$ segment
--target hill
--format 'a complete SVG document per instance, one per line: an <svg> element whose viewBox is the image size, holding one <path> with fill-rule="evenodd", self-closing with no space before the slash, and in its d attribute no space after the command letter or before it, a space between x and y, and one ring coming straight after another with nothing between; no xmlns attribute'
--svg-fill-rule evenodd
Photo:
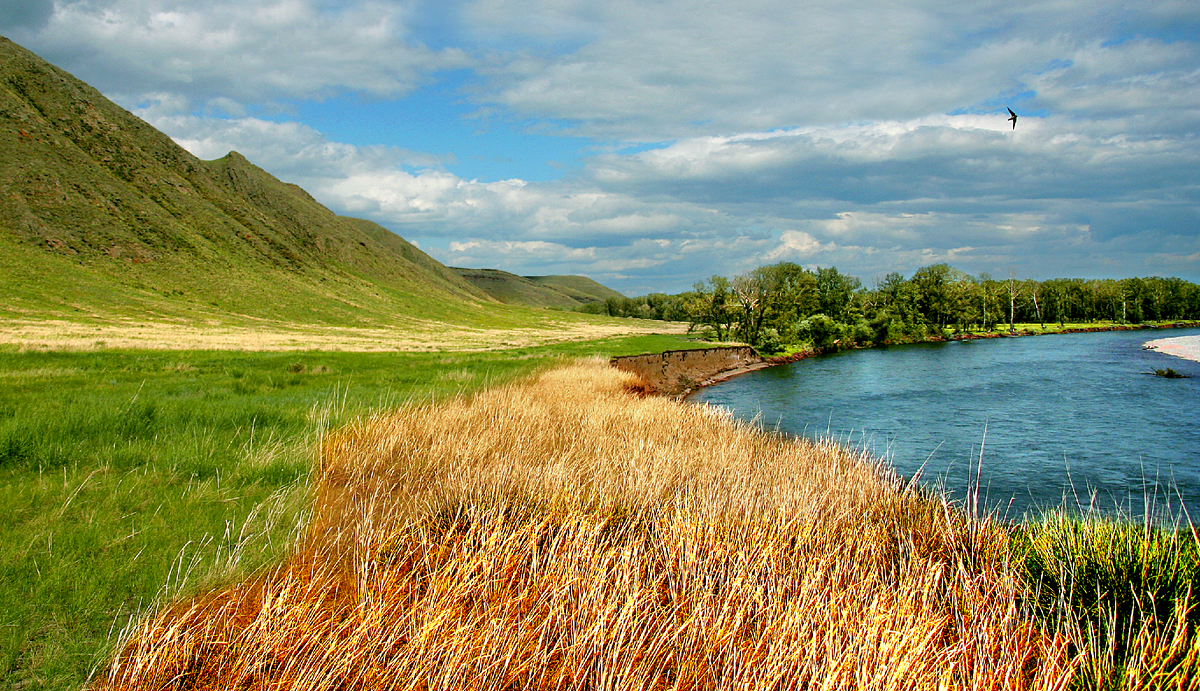
<svg viewBox="0 0 1200 691"><path fill-rule="evenodd" d="M546 308L570 310L585 304L602 301L611 297L623 297L620 293L584 276L521 276L495 269L475 269L452 267L453 271L477 288L502 303Z"/></svg>
<svg viewBox="0 0 1200 691"><path fill-rule="evenodd" d="M297 186L280 181L234 152L216 161L202 161L141 120L103 97L99 92L6 39L0 38L0 288L6 296L0 316L106 320L111 318L278 319L314 324L353 325L392 323L399 319L436 319L474 324L492 299L404 239L371 222L337 216ZM502 323L516 316L486 309Z"/></svg>
<svg viewBox="0 0 1200 691"><path fill-rule="evenodd" d="M578 276L549 275L551 276L530 276L524 277L535 282L555 289L566 294L582 304L597 302L602 302L610 298L624 298L624 295L587 277Z"/></svg>
<svg viewBox="0 0 1200 691"><path fill-rule="evenodd" d="M543 285L524 277L500 270L490 269L474 269L451 267L459 275L478 289L495 299L505 304L570 310L582 304L570 296L549 286Z"/></svg>

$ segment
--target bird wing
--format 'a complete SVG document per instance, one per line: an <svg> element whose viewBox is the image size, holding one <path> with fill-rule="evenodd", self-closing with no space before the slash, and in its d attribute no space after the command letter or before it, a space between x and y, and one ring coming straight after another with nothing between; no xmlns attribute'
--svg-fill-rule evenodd
<svg viewBox="0 0 1200 691"><path fill-rule="evenodd" d="M1012 108L1007 108L1011 116L1016 117L1016 114L1010 109Z"/></svg>

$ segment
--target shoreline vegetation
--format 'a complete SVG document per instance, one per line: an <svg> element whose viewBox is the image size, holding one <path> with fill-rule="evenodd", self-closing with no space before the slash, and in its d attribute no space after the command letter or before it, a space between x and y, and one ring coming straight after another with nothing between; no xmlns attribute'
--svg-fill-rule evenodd
<svg viewBox="0 0 1200 691"><path fill-rule="evenodd" d="M974 277L943 263L920 268L909 279L894 271L867 289L858 278L839 273L835 267L808 269L788 261L759 267L732 279L717 275L696 283L691 291L674 295L654 294L636 298L613 298L580 309L610 316L687 322L690 330L715 341L740 341L767 355L793 353L807 346L820 351L832 347L868 346L955 338L996 337L1002 333L1063 331L1100 324L1120 326L1200 321L1200 286L1178 278L1157 277L1095 280L1081 279L1021 280L1013 273L1001 281L985 273Z"/></svg>
<svg viewBox="0 0 1200 691"><path fill-rule="evenodd" d="M354 423L325 437L312 483L313 512L282 561L250 576L166 602L125 629L111 665L92 679L93 689L306 689L333 688L722 689L727 688L938 689L1194 688L1200 664L1192 590L1197 578L1197 538L1189 526L1173 531L1056 514L1018 529L907 484L874 460L836 445L788 438L738 422L719 410L644 395L644 382L593 359L447 401L409 406Z"/></svg>

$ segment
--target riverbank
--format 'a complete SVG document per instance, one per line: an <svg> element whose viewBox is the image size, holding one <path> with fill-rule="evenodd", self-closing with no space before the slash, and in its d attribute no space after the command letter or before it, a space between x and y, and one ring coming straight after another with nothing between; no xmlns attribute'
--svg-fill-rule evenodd
<svg viewBox="0 0 1200 691"><path fill-rule="evenodd" d="M720 346L712 348L661 352L611 358L610 365L617 369L637 376L641 382L638 390L646 394L671 397L680 400L699 389L752 371L796 361L819 354L817 350L809 349L783 356L762 357L750 346Z"/></svg>
<svg viewBox="0 0 1200 691"><path fill-rule="evenodd" d="M1188 360L1200 362L1200 336L1185 336L1152 340L1144 344L1144 348Z"/></svg>
<svg viewBox="0 0 1200 691"><path fill-rule="evenodd" d="M1121 331L1134 331L1167 329L1200 328L1200 322L1190 321L1171 322L1136 324L1103 324L1092 326L1072 326L1056 327L1052 325L1048 330L1044 324L1036 328L1024 325L1011 331L963 332L944 339L935 337L925 340L933 342L942 341L967 340L998 338L1012 338L1016 337Z"/></svg>
<svg viewBox="0 0 1200 691"><path fill-rule="evenodd" d="M967 524L934 498L903 491L865 457L836 445L792 440L732 421L722 411L629 393L636 379L596 362L556 369L532 380L433 405L414 405L332 434L323 446L308 534L281 565L250 579L177 601L132 627L113 663L93 680L94 691L159 688L220 689L408 688L637 689L770 689L789 684L839 690L906 688L1050 688L1076 674L1068 639L1014 610L1023 582L1007 557L1010 534L995 524Z"/></svg>
<svg viewBox="0 0 1200 691"><path fill-rule="evenodd" d="M836 346L826 351L810 348L778 356L761 356L750 346L724 346L686 351L669 351L611 358L610 365L622 371L637 375L643 380L642 392L681 400L700 389L746 373L778 365L788 364L829 352L894 345L1050 335L1167 329L1200 328L1200 322L1171 322L1160 324L1076 326L1046 330L1023 328L1008 332L965 332L948 337L931 337L910 341L867 345ZM1183 357L1200 361L1200 337L1180 337L1147 343L1168 343L1162 352ZM1175 342L1187 342L1179 346Z"/></svg>
<svg viewBox="0 0 1200 691"><path fill-rule="evenodd" d="M615 689L771 689L786 685L844 689L1092 689L1111 679L1115 688L1189 688L1200 667L1189 574L1194 572L1193 537L1059 518L1016 531L907 486L859 451L777 435L733 420L723 410L638 395L638 379L593 361L550 370L532 379L437 403L412 405L328 434L313 478L315 501L305 537L273 569L165 604L127 630L110 665L92 680L93 691L178 687L193 689L429 688Z"/></svg>

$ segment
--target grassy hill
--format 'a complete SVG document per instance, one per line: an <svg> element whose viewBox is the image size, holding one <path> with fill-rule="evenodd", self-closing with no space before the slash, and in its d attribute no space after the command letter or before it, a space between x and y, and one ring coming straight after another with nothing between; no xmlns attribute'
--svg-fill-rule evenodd
<svg viewBox="0 0 1200 691"><path fill-rule="evenodd" d="M558 309L573 309L582 305L605 300L611 297L623 297L620 293L584 276L519 276L508 272L492 269L473 269L453 267L453 271L477 288L502 303L509 304Z"/></svg>
<svg viewBox="0 0 1200 691"><path fill-rule="evenodd" d="M266 319L318 325L375 326L423 320L499 328L530 323L528 313L505 307L403 239L372 222L336 216L297 186L280 181L234 152L216 161L202 161L141 120L103 97L99 92L6 39L0 38L0 291L7 297L0 306L0 317L96 321L157 319L208 323L247 322Z"/></svg>
<svg viewBox="0 0 1200 691"><path fill-rule="evenodd" d="M505 304L570 310L582 304L570 296L554 288L508 272L492 269L472 269L452 267L461 277L486 294Z"/></svg>
<svg viewBox="0 0 1200 691"><path fill-rule="evenodd" d="M602 302L610 298L624 298L624 295L587 277L579 276L549 275L551 276L529 276L525 278L542 285L550 287L571 297L582 304L586 304L594 302Z"/></svg>

